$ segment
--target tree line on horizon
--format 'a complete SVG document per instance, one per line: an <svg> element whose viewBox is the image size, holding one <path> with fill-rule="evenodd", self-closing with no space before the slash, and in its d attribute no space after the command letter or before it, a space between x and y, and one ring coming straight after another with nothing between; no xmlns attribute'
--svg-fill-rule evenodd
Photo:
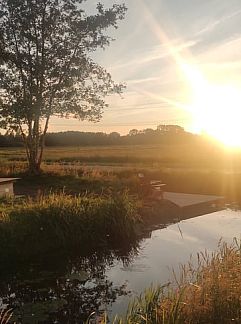
<svg viewBox="0 0 241 324"><path fill-rule="evenodd" d="M116 145L162 144L187 144L192 142L199 136L185 131L181 126L175 125L160 125L155 129L149 128L141 130L133 129L126 135L122 135L117 132L112 132L108 134L103 132L92 132L70 131L52 133L48 133L46 136L45 147L58 146L93 146ZM0 135L0 147L19 147L23 145L21 134L7 133L4 135Z"/></svg>

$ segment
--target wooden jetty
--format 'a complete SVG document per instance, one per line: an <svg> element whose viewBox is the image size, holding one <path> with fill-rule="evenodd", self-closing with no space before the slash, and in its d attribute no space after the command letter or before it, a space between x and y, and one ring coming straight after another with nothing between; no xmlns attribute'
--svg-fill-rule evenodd
<svg viewBox="0 0 241 324"><path fill-rule="evenodd" d="M163 194L163 198L169 201L182 208L201 204L206 204L210 203L213 204L224 200L224 197L211 195L190 194L182 193L168 192L164 192Z"/></svg>
<svg viewBox="0 0 241 324"><path fill-rule="evenodd" d="M191 217L194 217L214 212L218 210L224 209L225 203L224 205L225 198L221 196L210 195L190 194L183 193L167 192L163 192L163 199L168 201L172 203L179 208L180 212L180 219L187 219Z"/></svg>
<svg viewBox="0 0 241 324"><path fill-rule="evenodd" d="M170 192L163 191L164 187L163 186L158 189L155 185L151 194L152 195L147 196L141 212L142 217L146 223L147 227L152 226L165 227L169 224L172 224L184 220L203 215L208 214L225 209L225 198L221 196L209 195L193 194Z"/></svg>
<svg viewBox="0 0 241 324"><path fill-rule="evenodd" d="M154 220L160 213L160 217L164 219L172 219L175 214L176 218L180 220L198 216L210 213L225 208L224 197L221 196L211 195L196 194L180 193L164 191L167 185L160 180L150 180L146 178L144 174L140 173L138 175L145 200L145 208L147 208L146 214L152 214L155 209L154 216Z"/></svg>

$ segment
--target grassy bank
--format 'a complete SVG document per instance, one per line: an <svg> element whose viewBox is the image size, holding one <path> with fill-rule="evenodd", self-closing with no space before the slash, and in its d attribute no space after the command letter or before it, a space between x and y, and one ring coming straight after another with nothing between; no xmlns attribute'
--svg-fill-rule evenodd
<svg viewBox="0 0 241 324"><path fill-rule="evenodd" d="M208 257L207 253L202 253L198 255L197 265L195 266L191 263L184 265L179 278L175 283L174 287L168 285L161 287L149 289L131 304L126 318L122 320L116 318L115 323L142 324L212 324L241 323L241 248L237 241L231 247L226 244L222 244L217 252Z"/></svg>
<svg viewBox="0 0 241 324"><path fill-rule="evenodd" d="M138 194L140 190L140 180L137 173L141 172L145 174L147 179L152 180L160 180L167 184L166 191L167 191L225 196L229 202L241 202L241 172L231 172L203 170L173 169L129 168L124 168L116 170L109 167L104 168L95 167L91 168L87 167L73 166L67 168L58 164L51 166L44 166L44 173L40 176L34 177L30 177L24 174L24 168L20 169L20 165L16 164L15 166L6 165L0 167L0 177L10 177L14 176L22 178L16 184L16 193L22 195L34 195L40 192L45 194L51 191L59 191L64 188L67 193L72 194L81 194L86 192L97 194L101 194L101 192L118 191L126 188L134 194Z"/></svg>
<svg viewBox="0 0 241 324"><path fill-rule="evenodd" d="M27 199L26 201L17 203L9 201L1 204L0 215L1 220L0 225L0 251L1 257L8 259L12 256L24 260L30 258L53 253L57 251L67 251L92 249L110 244L115 247L122 242L131 240L135 234L135 224L137 220L137 214L135 204L126 193L114 196L78 196L74 197L66 194L51 194L47 196L40 197L36 200Z"/></svg>
<svg viewBox="0 0 241 324"><path fill-rule="evenodd" d="M227 197L230 202L241 202L241 174L240 163L241 159L238 153L234 156L226 154L222 155L210 153L200 156L190 149L190 154L186 152L187 148L180 148L174 152L173 148L153 146L137 146L134 150L130 147L86 148L70 148L46 149L46 160L52 161L48 164L43 162L43 168L44 174L40 177L26 177L27 164L23 161L12 161L15 157L20 155L24 161L24 153L21 149L3 150L0 151L0 177L10 177L15 176L23 178L16 185L16 194L34 195L40 191L45 194L52 190L62 190L64 187L67 193L81 194L86 191L99 194L104 190L118 190L126 187L133 193L138 193L139 181L137 176L138 172L144 172L149 179L161 180L167 184L166 191L190 193L221 195ZM150 163L146 163L148 158L154 160ZM116 158L111 162L111 154ZM73 161L65 162L72 157ZM88 161L88 153L92 157ZM137 161L131 161L132 157ZM125 155L127 159L123 159Z"/></svg>

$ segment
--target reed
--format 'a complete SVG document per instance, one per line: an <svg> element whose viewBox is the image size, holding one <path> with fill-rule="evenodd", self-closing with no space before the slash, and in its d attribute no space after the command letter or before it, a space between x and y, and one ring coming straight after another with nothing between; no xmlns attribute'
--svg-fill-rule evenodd
<svg viewBox="0 0 241 324"><path fill-rule="evenodd" d="M241 323L241 300L240 296L241 288L241 247L239 242L235 239L232 245L221 243L217 252L210 255L207 252L198 254L196 266L191 262L182 266L181 273L178 280L175 274L175 285L168 285L147 289L140 297L135 299L130 305L126 317L122 319L116 317L112 323L119 324L123 323L132 324L211 324ZM104 317L101 323L105 323Z"/></svg>
<svg viewBox="0 0 241 324"><path fill-rule="evenodd" d="M11 319L13 315L13 311L12 309L2 308L0 311L0 323L3 324L7 324L12 323L15 324L15 322L13 323L11 320Z"/></svg>
<svg viewBox="0 0 241 324"><path fill-rule="evenodd" d="M82 250L87 249L93 249L102 245L110 244L114 246L132 239L135 235L135 224L137 221L137 211L135 203L126 192L117 195L107 196L102 195L98 197L93 195L71 196L64 193L41 196L34 200L30 198L22 202L18 202L10 201L0 208L0 244L1 256L6 251L22 258L28 258L32 256L37 256L58 251L71 251L74 249Z"/></svg>

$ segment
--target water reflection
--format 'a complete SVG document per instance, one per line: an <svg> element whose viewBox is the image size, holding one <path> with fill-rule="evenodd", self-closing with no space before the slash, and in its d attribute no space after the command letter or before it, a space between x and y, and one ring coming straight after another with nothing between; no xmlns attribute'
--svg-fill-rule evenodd
<svg viewBox="0 0 241 324"><path fill-rule="evenodd" d="M41 270L37 265L33 265L28 271L22 272L16 276L0 282L0 287L2 304L14 308L15 320L19 323L80 323L86 319L88 315L93 312L100 313L106 309L105 305L109 305L115 301L118 297L127 295L128 293L125 283L118 285L114 284L106 275L107 269L112 268L115 262L119 262L126 266L132 262L138 252L138 245L132 245L129 250L108 251L95 253L90 256L80 257L70 260L66 263L62 262L55 263L55 267L51 264L45 266L45 270Z"/></svg>
<svg viewBox="0 0 241 324"><path fill-rule="evenodd" d="M0 295L2 304L8 305L15 310L15 320L19 323L82 323L93 312L100 314L104 311L108 311L110 315L117 313L121 314L125 313L128 304L133 295L137 295L152 283L164 283L171 280L171 267L178 269L179 264L188 261L191 253L194 255L201 250L207 249L209 251L216 249L220 237L227 241L231 241L234 236L239 237L241 225L241 212L229 209L185 220L167 227L163 225L153 230L146 230L145 235L141 236L133 242L126 242L122 249L98 251L90 255L84 255L67 259L63 257L49 260L48 263L40 263L24 269L17 274L2 278L0 282Z"/></svg>
<svg viewBox="0 0 241 324"><path fill-rule="evenodd" d="M196 254L201 251L211 252L217 249L220 238L227 242L232 242L234 237L240 238L241 230L241 212L228 209L190 219L181 221L180 223L171 225L166 228L159 230L154 230L150 238L145 240L140 244L139 253L131 265L131 271L123 271L123 267L120 263L107 271L108 278L116 283L120 283L123 279L127 280L127 288L132 291L132 296L138 296L144 289L152 284L165 283L173 281L172 268L178 273L181 264L189 261L192 254L192 261L195 265L196 258ZM113 314L124 314L130 300L127 295L127 298L119 299L112 305L111 310ZM141 268L146 270L143 272L138 270L139 264Z"/></svg>

